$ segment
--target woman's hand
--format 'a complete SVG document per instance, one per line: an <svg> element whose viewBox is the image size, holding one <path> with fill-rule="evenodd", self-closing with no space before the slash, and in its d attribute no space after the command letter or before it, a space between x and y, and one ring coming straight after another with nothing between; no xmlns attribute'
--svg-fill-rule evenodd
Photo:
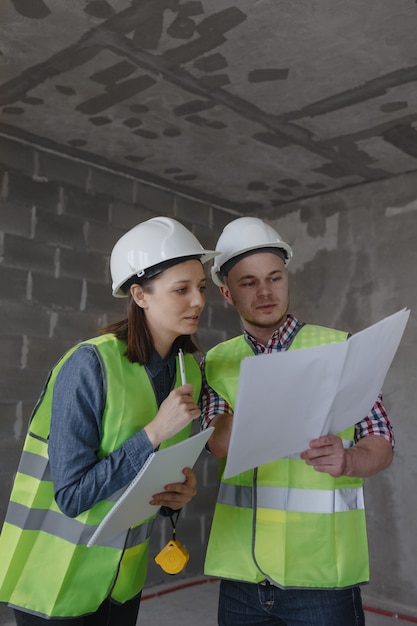
<svg viewBox="0 0 417 626"><path fill-rule="evenodd" d="M184 428L193 420L198 418L201 412L199 408L195 403L192 395L194 387L190 384L186 384L173 390L162 403L156 416L144 429L150 441L155 449L164 441L176 434Z"/></svg>
<svg viewBox="0 0 417 626"><path fill-rule="evenodd" d="M183 469L183 473L186 477L184 483L176 483L168 484L164 487L165 491L161 493L153 495L150 504L160 506L166 506L176 510L180 509L192 499L197 494L196 486L197 480L194 472L191 468L187 467Z"/></svg>

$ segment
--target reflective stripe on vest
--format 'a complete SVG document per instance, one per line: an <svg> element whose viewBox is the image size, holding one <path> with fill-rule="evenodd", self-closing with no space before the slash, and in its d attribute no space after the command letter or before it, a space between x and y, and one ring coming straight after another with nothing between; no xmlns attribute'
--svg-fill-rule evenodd
<svg viewBox="0 0 417 626"><path fill-rule="evenodd" d="M296 454L245 472L229 479L221 479L205 563L205 574L257 583L267 579L280 587L339 588L351 586L368 580L369 572L362 480L343 476L335 480L329 474L317 472ZM241 336L213 348L206 356L206 376L208 384L233 407L235 403L241 362L245 357L253 355L253 350ZM347 340L348 334L316 326L304 326L297 333L289 350ZM340 433L346 447L353 445L354 426ZM277 396L277 411L279 411L279 396ZM225 459L220 464L224 467Z"/></svg>
<svg viewBox="0 0 417 626"><path fill-rule="evenodd" d="M117 602L124 602L138 594L144 586L147 567L149 537L154 521L154 517L116 537L88 549L86 544L123 489L73 519L65 516L55 503L47 450L53 389L57 374L73 350L70 350L52 371L32 416L0 539L0 601L38 615L50 617L74 617L96 611L105 598L110 596ZM144 367L129 362L124 356L126 346L112 335L106 335L84 343L93 345L103 365L105 378L103 385L106 392L106 402L102 422L102 439L99 454L102 458L121 446L126 439L145 426L157 412L158 408L152 386ZM185 354L186 379L194 385L194 400L198 399L201 385L201 377L198 365L192 355ZM160 446L165 447L188 437L191 425ZM181 385L178 366L175 386Z"/></svg>
<svg viewBox="0 0 417 626"><path fill-rule="evenodd" d="M20 504L11 501L8 510L8 523L20 528L22 523L22 519L26 519L23 528L25 530L37 531L40 527L44 532L76 545L82 544L87 545L97 527L98 526L86 526L82 523L74 519L64 516L60 513L55 511L40 509L29 509ZM150 535L154 521L153 517L144 523L117 536L109 539L102 543L99 540L96 545L109 547L123 550L144 543Z"/></svg>
<svg viewBox="0 0 417 626"><path fill-rule="evenodd" d="M256 503L258 507L282 510L293 512L306 513L331 514L360 509L364 509L363 488L349 488L332 491L301 489L289 489L281 487L258 486L256 490ZM249 487L221 483L218 494L217 503L246 508L252 508L254 504L253 488Z"/></svg>

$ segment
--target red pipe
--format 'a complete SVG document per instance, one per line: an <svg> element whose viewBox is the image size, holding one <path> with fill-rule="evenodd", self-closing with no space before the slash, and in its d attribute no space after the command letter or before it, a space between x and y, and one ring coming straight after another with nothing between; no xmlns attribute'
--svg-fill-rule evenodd
<svg viewBox="0 0 417 626"><path fill-rule="evenodd" d="M386 616L397 619L417 624L417 617L413 617L409 615L394 612L386 610L373 607L365 606L364 604L364 610L368 612Z"/></svg>
<svg viewBox="0 0 417 626"><path fill-rule="evenodd" d="M214 582L218 582L218 579L214 578L208 578L206 579L202 579L186 581L173 586L168 587L164 589L142 595L142 600L152 599L163 595L198 585ZM364 611L373 613L417 624L417 617L377 608L364 605Z"/></svg>
<svg viewBox="0 0 417 626"><path fill-rule="evenodd" d="M190 587L202 584L213 582L218 582L218 579L214 578L209 579L193 580L186 582L181 583L175 586L173 586L148 594L142 595L142 600L154 598L175 591L181 590Z"/></svg>

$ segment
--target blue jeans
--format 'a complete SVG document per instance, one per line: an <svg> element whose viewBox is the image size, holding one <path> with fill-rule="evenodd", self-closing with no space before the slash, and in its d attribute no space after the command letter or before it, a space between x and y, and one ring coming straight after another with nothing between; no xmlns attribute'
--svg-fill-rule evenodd
<svg viewBox="0 0 417 626"><path fill-rule="evenodd" d="M218 617L218 626L364 626L365 622L361 599L361 593L359 587L340 590L281 589L269 584L256 584L226 580L222 580L220 586Z"/></svg>

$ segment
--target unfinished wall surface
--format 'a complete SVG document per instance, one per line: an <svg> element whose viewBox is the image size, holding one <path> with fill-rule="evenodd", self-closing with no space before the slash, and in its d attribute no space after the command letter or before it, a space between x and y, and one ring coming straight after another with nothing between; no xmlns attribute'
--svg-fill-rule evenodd
<svg viewBox="0 0 417 626"><path fill-rule="evenodd" d="M226 222L235 217L230 212L148 185L118 173L19 143L1 140L0 151L0 524L3 520L29 417L49 370L63 352L79 340L94 336L101 325L124 316L123 302L111 298L108 270L108 253L122 233L140 221L159 214L176 217L192 229L206 247L212 247ZM289 268L291 276L291 311L302 320L356 332L404 307L411 307L411 316L404 337L384 386L384 399L395 428L397 444L394 464L380 475L366 480L366 494L372 582L363 592L367 603L417 615L417 586L414 574L417 555L414 526L417 505L414 486L417 472L414 456L417 442L414 408L417 404L414 353L417 341L415 280L417 224L417 177L409 174L385 183L374 183L288 206L270 221L294 248L294 258ZM216 460L202 454L197 466L200 493L185 509L177 531L192 555L186 572L175 579L201 575L208 532L216 493ZM203 349L240 332L235 313L224 305L213 285L208 286L206 307L199 333ZM168 523L158 520L151 549L151 556L170 538L171 529ZM173 579L151 562L147 586ZM0 609L0 624L9 614L8 609Z"/></svg>
<svg viewBox="0 0 417 626"><path fill-rule="evenodd" d="M410 317L401 343L385 382L383 390L384 400L395 430L396 446L394 463L387 470L365 481L365 493L371 561L371 584L363 589L364 598L369 604L391 608L417 616L417 583L414 575L417 559L417 544L413 530L417 513L416 483L417 469L415 454L417 443L417 389L416 384L417 304L416 273L417 261L417 176L409 174L384 183L374 183L300 203L284 217L275 221L274 226L294 247L294 258L289 267L291 275L291 311L304 321L356 332L405 307L411 308Z"/></svg>

